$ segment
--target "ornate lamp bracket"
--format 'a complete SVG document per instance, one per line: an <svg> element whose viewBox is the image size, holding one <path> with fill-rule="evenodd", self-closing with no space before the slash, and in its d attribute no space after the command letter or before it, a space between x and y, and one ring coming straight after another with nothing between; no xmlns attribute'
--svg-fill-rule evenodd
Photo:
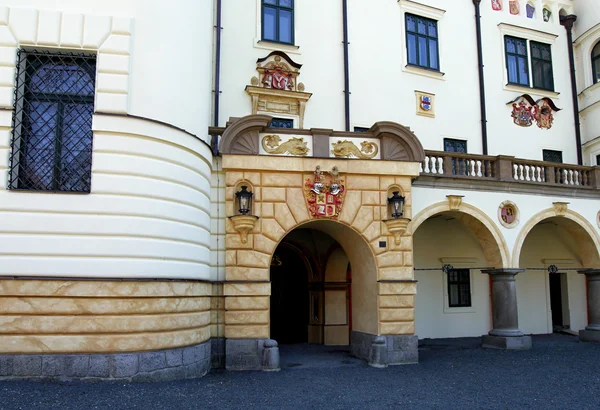
<svg viewBox="0 0 600 410"><path fill-rule="evenodd" d="M260 217L252 215L235 215L229 217L233 224L234 228L240 235L242 243L247 243L248 233L252 231L255 228L257 220Z"/></svg>
<svg viewBox="0 0 600 410"><path fill-rule="evenodd" d="M400 245L400 239L407 230L411 219L403 217L399 217L401 218L396 218L384 220L384 224L385 223L388 230L394 237L396 245Z"/></svg>

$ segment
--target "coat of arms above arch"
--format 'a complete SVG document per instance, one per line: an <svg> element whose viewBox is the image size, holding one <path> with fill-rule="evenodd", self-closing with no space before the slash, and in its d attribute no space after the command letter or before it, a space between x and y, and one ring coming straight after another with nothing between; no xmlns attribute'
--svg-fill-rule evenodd
<svg viewBox="0 0 600 410"><path fill-rule="evenodd" d="M280 51L274 51L263 58L259 58L256 63L257 74L251 78L251 85L246 86L246 92L250 95L252 104L252 114L267 114L275 116L280 115L294 120L294 128L303 128L305 107L312 94L305 92L305 86L298 79L302 65L295 62L285 53Z"/></svg>

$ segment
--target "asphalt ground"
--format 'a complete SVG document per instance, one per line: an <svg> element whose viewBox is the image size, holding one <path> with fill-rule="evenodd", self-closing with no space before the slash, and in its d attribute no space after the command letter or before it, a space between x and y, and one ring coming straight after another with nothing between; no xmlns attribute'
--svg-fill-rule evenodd
<svg viewBox="0 0 600 410"><path fill-rule="evenodd" d="M360 408L507 409L529 408L600 409L600 344L580 343L577 337L562 335L534 336L534 347L528 351L481 350L476 339L422 341L420 349L420 363L416 365L393 366L385 369L376 369L353 357L343 348L320 348L312 346L282 346L282 370L278 372L231 372L214 370L201 379L149 384L0 382L0 408L5 409L341 409Z"/></svg>

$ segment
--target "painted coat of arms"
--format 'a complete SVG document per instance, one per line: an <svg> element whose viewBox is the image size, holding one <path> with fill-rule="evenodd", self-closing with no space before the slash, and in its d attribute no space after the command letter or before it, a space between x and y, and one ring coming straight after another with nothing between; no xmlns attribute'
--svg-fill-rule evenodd
<svg viewBox="0 0 600 410"><path fill-rule="evenodd" d="M338 168L334 166L331 172L323 172L318 165L312 178L307 178L304 187L304 191L307 205L309 212L313 218L332 218L337 219L341 212L343 203L345 196L345 190L344 181L340 178Z"/></svg>
<svg viewBox="0 0 600 410"><path fill-rule="evenodd" d="M528 127L532 125L533 119L532 106L525 101L520 102L511 104L513 108L511 116L515 124L524 127Z"/></svg>

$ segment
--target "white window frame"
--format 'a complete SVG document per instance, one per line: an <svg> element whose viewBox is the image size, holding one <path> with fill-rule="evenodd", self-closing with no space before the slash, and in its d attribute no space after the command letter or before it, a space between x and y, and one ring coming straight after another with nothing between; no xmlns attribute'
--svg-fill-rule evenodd
<svg viewBox="0 0 600 410"><path fill-rule="evenodd" d="M553 77L555 72L555 41L558 36L554 34L503 23L497 24L501 34L500 38L501 42L503 78L503 89L509 91L534 94L555 99L559 98L560 92L545 90L533 87L532 66L531 48L530 45L531 41L547 44L551 47L552 62L553 68ZM524 39L527 45L527 57L529 86L509 84L506 56L505 43L505 36L509 36Z"/></svg>

